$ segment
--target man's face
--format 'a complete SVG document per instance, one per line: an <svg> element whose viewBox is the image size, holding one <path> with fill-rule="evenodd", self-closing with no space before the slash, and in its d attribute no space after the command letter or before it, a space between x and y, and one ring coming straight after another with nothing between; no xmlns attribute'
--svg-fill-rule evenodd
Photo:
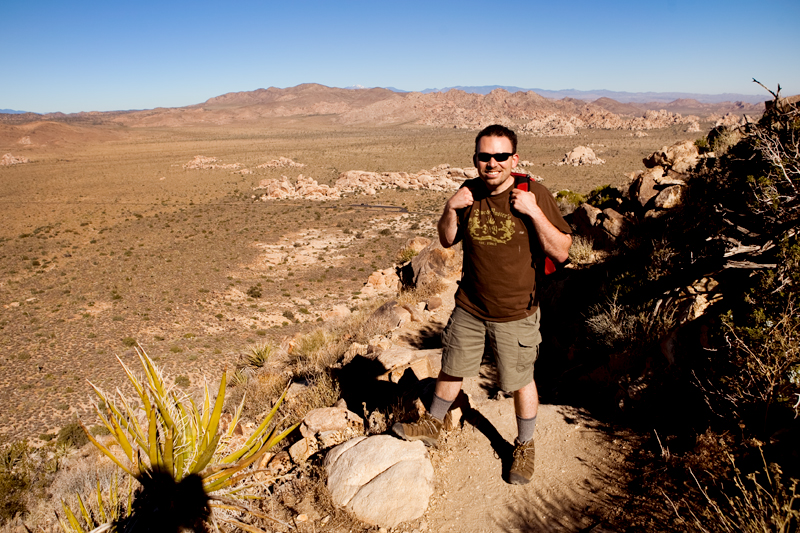
<svg viewBox="0 0 800 533"><path fill-rule="evenodd" d="M514 184L514 179L511 175L512 170L516 167L519 160L518 154L514 154L506 160L501 162L492 157L488 162L484 162L479 159L479 154L497 154L513 152L511 141L507 137L485 136L478 141L478 152L473 158L480 177L483 181L491 194L498 194Z"/></svg>

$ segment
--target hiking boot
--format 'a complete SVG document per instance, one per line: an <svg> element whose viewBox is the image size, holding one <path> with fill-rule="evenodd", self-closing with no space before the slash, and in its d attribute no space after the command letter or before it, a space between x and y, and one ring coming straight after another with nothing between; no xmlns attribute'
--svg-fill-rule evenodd
<svg viewBox="0 0 800 533"><path fill-rule="evenodd" d="M421 440L427 446L436 446L438 443L438 439L443 425L443 421L436 419L426 411L415 423L397 423L393 425L392 429L395 434L401 438L410 441Z"/></svg>
<svg viewBox="0 0 800 533"><path fill-rule="evenodd" d="M515 449L513 455L514 459L509 474L509 482L512 484L523 485L530 482L534 472L535 447L533 439L523 444L519 444L515 439Z"/></svg>

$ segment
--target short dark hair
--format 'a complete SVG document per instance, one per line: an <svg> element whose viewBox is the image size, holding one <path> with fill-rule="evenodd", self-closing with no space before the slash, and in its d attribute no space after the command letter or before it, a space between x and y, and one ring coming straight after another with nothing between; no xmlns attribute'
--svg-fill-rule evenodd
<svg viewBox="0 0 800 533"><path fill-rule="evenodd" d="M475 140L475 153L478 153L478 146L479 142L482 137L505 137L511 142L513 151L512 153L517 154L517 136L514 131L502 125L494 124L485 128L479 132Z"/></svg>

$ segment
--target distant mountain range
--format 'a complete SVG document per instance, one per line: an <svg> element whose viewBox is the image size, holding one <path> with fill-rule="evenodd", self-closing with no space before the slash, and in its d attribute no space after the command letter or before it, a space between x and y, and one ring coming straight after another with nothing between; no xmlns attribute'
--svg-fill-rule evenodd
<svg viewBox="0 0 800 533"><path fill-rule="evenodd" d="M0 113L7 114L22 114L27 113L26 111L22 111L7 109L0 109Z"/></svg>
<svg viewBox="0 0 800 533"><path fill-rule="evenodd" d="M458 86L439 89L424 89L422 93L446 92L452 89L456 89L469 93L488 94L493 90L500 88L512 93L532 91L547 98L555 99L572 98L589 101L594 101L600 98L609 98L621 103L633 103L672 102L676 100L687 100L692 99L702 103L714 104L724 102L734 102L739 101L752 104L759 104L771 99L768 95L750 95L730 93L716 94L685 93L679 92L629 92L602 90L602 89L586 91L571 89L566 89L555 91L536 88L523 88L511 86L490 85L492 86ZM389 89L398 92L407 92L393 89Z"/></svg>
<svg viewBox="0 0 800 533"><path fill-rule="evenodd" d="M229 93L211 98L205 102L178 108L125 111L39 114L14 111L0 113L0 123L15 124L44 120L82 124L120 123L132 126L170 127L193 124L256 122L277 117L324 117L338 124L388 124L415 123L442 127L479 128L491 123L503 123L538 131L547 128L572 132L577 127L597 127L609 129L639 127L631 121L635 118L649 121L647 127L666 127L667 123L704 120L713 121L725 114L760 116L764 109L763 99L753 105L741 99L747 95L690 95L679 93L617 93L609 91L548 91L526 90L516 87L462 87L449 90L418 92L402 92L385 88L336 88L310 83L288 88L275 88ZM549 123L553 117L560 117L555 125ZM729 100L708 104L710 99ZM683 95L697 98L674 98ZM682 115L672 119L670 113ZM614 99L600 94L611 94Z"/></svg>

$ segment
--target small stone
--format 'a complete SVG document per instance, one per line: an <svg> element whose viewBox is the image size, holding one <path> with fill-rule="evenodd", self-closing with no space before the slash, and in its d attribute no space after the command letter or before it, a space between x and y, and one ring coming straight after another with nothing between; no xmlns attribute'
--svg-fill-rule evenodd
<svg viewBox="0 0 800 533"><path fill-rule="evenodd" d="M308 521L308 516L305 514L299 514L298 516L297 514L296 521L299 522L304 522Z"/></svg>
<svg viewBox="0 0 800 533"><path fill-rule="evenodd" d="M427 300L427 310L431 311L435 310L441 307L443 304L442 298L438 296L433 296Z"/></svg>

